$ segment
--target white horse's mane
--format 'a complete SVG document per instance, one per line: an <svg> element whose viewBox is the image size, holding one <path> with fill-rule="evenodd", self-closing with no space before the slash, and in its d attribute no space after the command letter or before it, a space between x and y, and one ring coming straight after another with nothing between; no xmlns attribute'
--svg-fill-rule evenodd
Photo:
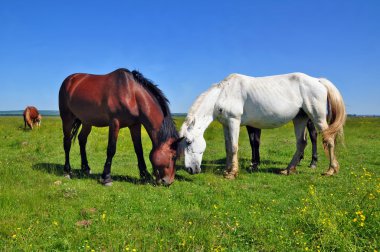
<svg viewBox="0 0 380 252"><path fill-rule="evenodd" d="M190 125L193 122L199 111L200 106L202 105L207 96L208 96L210 92L217 88L220 88L222 83L218 83L214 84L207 90L198 96L197 98L190 109L186 118L185 123L186 125Z"/></svg>
<svg viewBox="0 0 380 252"><path fill-rule="evenodd" d="M221 81L222 82L212 84L210 88L197 97L197 98L193 104L189 111L186 119L185 122L186 125L190 125L198 115L201 106L210 93L216 89L221 89L229 82L231 78L236 78L236 77L241 74L237 74L233 73L235 74L231 74Z"/></svg>

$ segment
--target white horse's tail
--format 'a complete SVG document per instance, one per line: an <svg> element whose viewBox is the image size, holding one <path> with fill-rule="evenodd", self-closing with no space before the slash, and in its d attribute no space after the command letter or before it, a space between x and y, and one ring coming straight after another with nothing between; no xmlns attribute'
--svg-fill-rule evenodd
<svg viewBox="0 0 380 252"><path fill-rule="evenodd" d="M332 139L335 143L337 135L343 139L343 127L345 123L346 119L346 111L344 102L342 97L340 93L336 87L327 79L321 78L320 81L327 89L328 93L327 92L328 104L328 121L329 127L322 132L324 140Z"/></svg>

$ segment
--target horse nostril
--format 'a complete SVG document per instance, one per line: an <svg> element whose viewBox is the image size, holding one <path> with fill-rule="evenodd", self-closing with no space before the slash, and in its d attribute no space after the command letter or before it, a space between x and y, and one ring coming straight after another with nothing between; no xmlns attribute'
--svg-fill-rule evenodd
<svg viewBox="0 0 380 252"><path fill-rule="evenodd" d="M192 174L193 176L194 172L193 169L190 167L187 168L188 173Z"/></svg>

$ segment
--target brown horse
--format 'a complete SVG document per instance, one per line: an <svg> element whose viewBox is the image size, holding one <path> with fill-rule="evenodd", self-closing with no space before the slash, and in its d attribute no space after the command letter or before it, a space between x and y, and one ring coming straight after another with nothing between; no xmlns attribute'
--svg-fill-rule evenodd
<svg viewBox="0 0 380 252"><path fill-rule="evenodd" d="M129 127L138 161L140 176L144 181L152 178L147 170L143 154L143 149L141 141L141 124L145 127L151 139L153 148L150 154L150 160L153 166L154 174L158 184L170 185L174 180L175 174L175 163L177 152L178 134L169 109L167 99L159 88L137 71L130 71L126 69L118 69L106 75L96 75L80 73L71 75L64 80L59 92L59 108L63 126L65 158L64 172L70 177L71 171L69 159L69 154L72 140L76 137L80 124L82 128L78 136L81 156L81 168L86 174L90 173L85 146L92 126L101 127L109 126L109 135L106 160L101 182L105 185L111 185L111 167L112 159L116 151L116 144L120 127Z"/></svg>
<svg viewBox="0 0 380 252"><path fill-rule="evenodd" d="M32 106L27 106L24 111L23 113L24 123L24 127L25 129L27 124L31 130L32 128L33 130L33 125L37 124L37 127L40 127L42 117L36 107Z"/></svg>

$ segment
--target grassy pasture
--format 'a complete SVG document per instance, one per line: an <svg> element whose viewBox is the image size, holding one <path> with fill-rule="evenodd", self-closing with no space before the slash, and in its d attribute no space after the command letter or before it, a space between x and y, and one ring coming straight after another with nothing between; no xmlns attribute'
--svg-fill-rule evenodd
<svg viewBox="0 0 380 252"><path fill-rule="evenodd" d="M317 170L312 170L307 167L311 157L311 145L307 147L304 160L301 164L296 175L282 176L274 172L287 166L295 149L295 142L292 125L288 124L282 128L262 131L261 172L250 174L245 169L250 164L250 148L245 128L241 128L239 153L240 173L238 178L232 181L224 179L222 175L225 161L223 130L219 123L213 122L205 134L207 145L203 163L203 173L191 176L182 170L178 171L175 183L168 188L139 183L137 163L128 129L121 130L112 169L114 182L112 187L103 187L97 181L102 171L105 160L108 128L94 128L89 137L87 148L89 161L94 175L84 178L79 174L80 162L78 142L72 147L71 158L75 178L69 180L62 177L64 159L60 117L44 117L41 129L32 131L23 129L22 117L0 117L0 250L5 251L169 251L374 251L380 249L380 118L349 118L345 128L345 147L339 146L337 152L341 167L340 173L333 177L321 177L321 173L326 170L328 163L319 140L319 161ZM143 142L147 164L151 172L148 156L151 146L148 136L144 131ZM178 128L182 124L183 118L176 118Z"/></svg>

